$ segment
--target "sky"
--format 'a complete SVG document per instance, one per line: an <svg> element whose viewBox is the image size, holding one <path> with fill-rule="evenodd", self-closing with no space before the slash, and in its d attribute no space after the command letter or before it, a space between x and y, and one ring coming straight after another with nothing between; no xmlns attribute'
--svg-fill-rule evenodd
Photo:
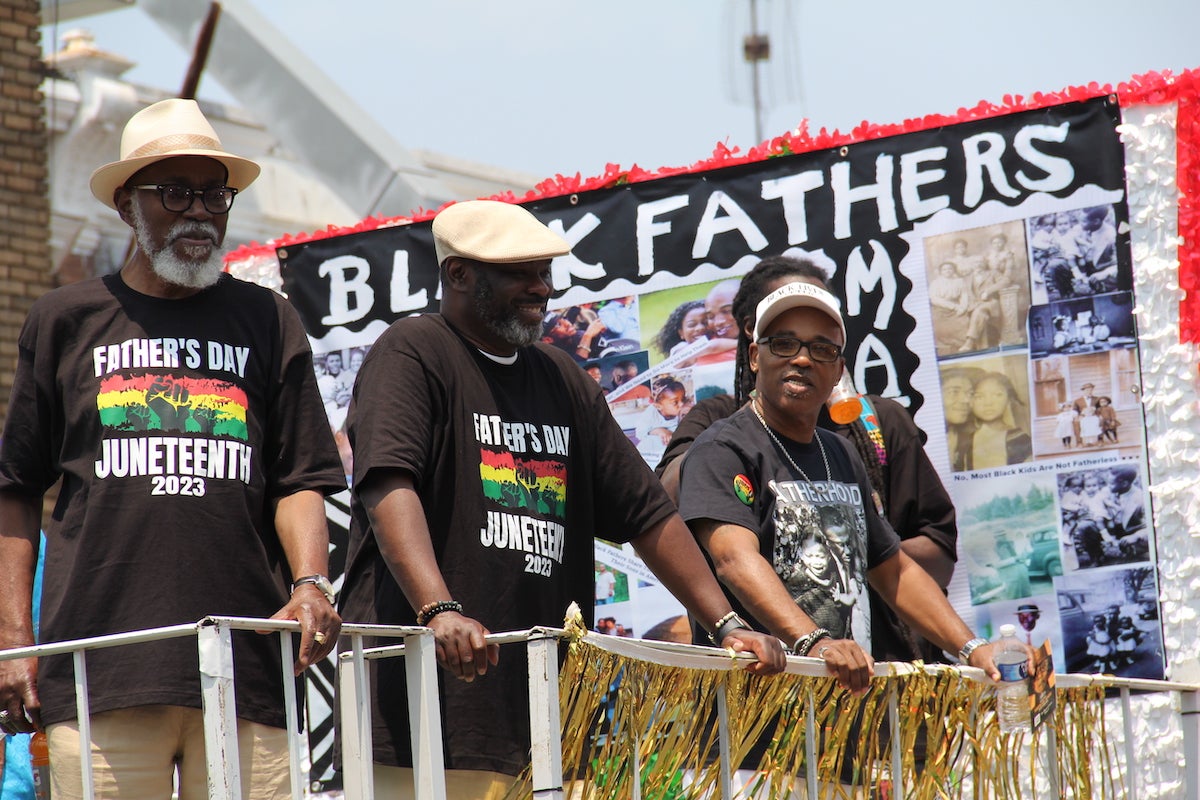
<svg viewBox="0 0 1200 800"><path fill-rule="evenodd" d="M687 165L708 157L718 143L744 150L757 142L748 67L741 57L741 37L748 31L751 0L606 0L601 4L566 0L441 0L422 3L398 0L250 0L256 8L401 144L544 177L601 174L608 163L647 168ZM809 127L849 130L864 120L884 124L1037 91L1054 91L1091 82L1115 84L1143 72L1200 68L1200 3L1193 0L1125 0L1020 0L983 6L961 0L820 2L808 0L755 0L760 32L770 35L772 58L763 69L763 138L774 137L809 119ZM138 63L124 78L166 90L179 87L191 54L171 41L143 11L134 7L43 28L43 47L56 47L53 36L81 26L94 32L97 45ZM200 97L229 102L230 94L209 78L201 84Z"/></svg>

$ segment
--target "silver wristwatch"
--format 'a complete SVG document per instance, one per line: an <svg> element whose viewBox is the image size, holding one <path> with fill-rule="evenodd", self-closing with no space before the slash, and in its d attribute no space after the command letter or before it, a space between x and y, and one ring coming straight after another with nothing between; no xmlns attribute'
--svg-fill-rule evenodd
<svg viewBox="0 0 1200 800"><path fill-rule="evenodd" d="M291 585L292 594L298 586L305 584L313 584L324 594L331 605L336 605L336 595L333 586L327 577L323 575L315 574L298 578Z"/></svg>
<svg viewBox="0 0 1200 800"><path fill-rule="evenodd" d="M987 639L978 637L969 640L963 645L958 654L958 658L960 663L965 665L969 663L969 659L972 653L979 647L989 643Z"/></svg>

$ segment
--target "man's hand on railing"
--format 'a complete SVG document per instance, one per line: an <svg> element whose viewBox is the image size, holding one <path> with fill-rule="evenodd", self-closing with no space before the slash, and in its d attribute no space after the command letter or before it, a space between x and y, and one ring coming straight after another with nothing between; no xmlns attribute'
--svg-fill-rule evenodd
<svg viewBox="0 0 1200 800"><path fill-rule="evenodd" d="M838 681L841 686L855 694L862 694L868 690L874 671L874 659L858 643L851 639L824 639L818 641L808 654L809 657L818 658L825 662L827 669Z"/></svg>
<svg viewBox="0 0 1200 800"><path fill-rule="evenodd" d="M968 659L967 665L981 669L994 681L1000 682L1000 674L994 660L993 642L979 646L971 652ZM1032 675L1033 665L1033 650L1021 642L1027 654L1027 669Z"/></svg>
<svg viewBox="0 0 1200 800"><path fill-rule="evenodd" d="M747 652L755 655L759 661L746 665L746 671L755 674L772 675L781 673L786 666L786 657L781 642L775 637L753 631L746 628L734 628L720 643L722 647L731 649L736 653Z"/></svg>
<svg viewBox="0 0 1200 800"><path fill-rule="evenodd" d="M37 658L24 658L0 662L0 724L7 733L29 733L41 728L40 717L40 704L37 691Z"/></svg>
<svg viewBox="0 0 1200 800"><path fill-rule="evenodd" d="M270 618L278 620L295 620L301 624L301 637L297 660L294 666L294 674L299 675L307 668L325 658L335 648L341 625L341 619L323 592L315 584L303 584L296 586L288 603Z"/></svg>
<svg viewBox="0 0 1200 800"><path fill-rule="evenodd" d="M469 682L486 673L488 666L498 664L499 644L486 645L484 637L492 633L476 620L455 611L445 611L435 616L425 624L435 633L436 658L439 664L458 679Z"/></svg>

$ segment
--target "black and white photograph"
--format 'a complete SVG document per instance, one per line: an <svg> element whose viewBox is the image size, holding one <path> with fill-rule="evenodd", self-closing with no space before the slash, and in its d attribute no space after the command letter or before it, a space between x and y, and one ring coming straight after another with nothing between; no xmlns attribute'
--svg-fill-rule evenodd
<svg viewBox="0 0 1200 800"><path fill-rule="evenodd" d="M1062 629L1066 671L1076 673L1104 673L1122 677L1161 680L1164 676L1162 634L1159 619L1155 570L1150 564L1122 569L1079 574L1063 579L1058 591L1059 618Z"/></svg>
<svg viewBox="0 0 1200 800"><path fill-rule="evenodd" d="M1000 350L1027 344L1026 317L1029 306L1029 268L1023 223L1019 220L929 237L924 240L927 282L938 359L968 353Z"/></svg>
<svg viewBox="0 0 1200 800"><path fill-rule="evenodd" d="M1121 293L1071 299L1032 307L1029 317L1029 337L1030 357L1035 359L1054 354L1070 354L1095 352L1118 348L1136 347L1136 327L1133 314L1133 299L1130 293Z"/></svg>
<svg viewBox="0 0 1200 800"><path fill-rule="evenodd" d="M1134 457L1140 454L1143 422L1138 375L1137 349L1129 348L1073 355L1054 355L1030 362L1032 389L1032 424L1034 453L1037 458L1105 454Z"/></svg>
<svg viewBox="0 0 1200 800"><path fill-rule="evenodd" d="M1151 538L1146 519L1146 497L1139 468L1135 464L1123 464L1060 473L1057 478L1057 493L1067 572L1091 568L1148 561L1151 556Z"/></svg>
<svg viewBox="0 0 1200 800"><path fill-rule="evenodd" d="M1132 270L1128 247L1118 245L1118 219L1114 205L1100 205L1040 215L1028 220L1029 259L1032 265L1032 302L1036 305L1074 298L1123 291L1132 291Z"/></svg>

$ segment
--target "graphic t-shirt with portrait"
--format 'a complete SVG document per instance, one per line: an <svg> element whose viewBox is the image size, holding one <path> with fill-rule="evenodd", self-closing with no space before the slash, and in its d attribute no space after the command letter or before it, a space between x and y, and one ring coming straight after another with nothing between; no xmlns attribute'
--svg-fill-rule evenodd
<svg viewBox="0 0 1200 800"><path fill-rule="evenodd" d="M745 408L701 433L689 451L681 470L680 510L685 520L708 519L743 526L758 535L760 552L771 564L796 603L820 626L829 629L835 638L851 638L870 651L870 612L865 572L898 552L900 539L879 514L860 458L840 436L818 429L832 474L827 475L817 440L802 445L775 434L795 462L812 481L806 481L779 450L751 409ZM765 630L727 589L730 602L757 630Z"/></svg>

